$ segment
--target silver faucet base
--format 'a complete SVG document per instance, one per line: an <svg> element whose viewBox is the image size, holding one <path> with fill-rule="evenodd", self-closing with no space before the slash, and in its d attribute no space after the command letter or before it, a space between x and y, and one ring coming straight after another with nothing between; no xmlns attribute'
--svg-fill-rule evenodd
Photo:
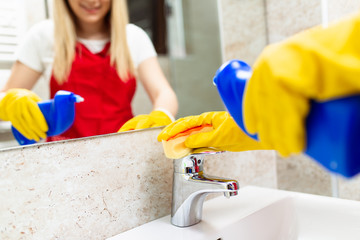
<svg viewBox="0 0 360 240"><path fill-rule="evenodd" d="M172 206L171 223L176 226L183 227L194 225L201 221L202 215L202 209L205 198L209 193L224 193L224 196L228 197L237 195L239 183L235 180L222 178L205 175L203 172L204 154L195 154L183 158L174 160L173 194L172 195Z"/></svg>

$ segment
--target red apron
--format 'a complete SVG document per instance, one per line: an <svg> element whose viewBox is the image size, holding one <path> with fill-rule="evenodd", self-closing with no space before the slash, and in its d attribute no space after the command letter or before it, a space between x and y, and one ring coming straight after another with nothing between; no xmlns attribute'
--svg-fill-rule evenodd
<svg viewBox="0 0 360 240"><path fill-rule="evenodd" d="M85 101L81 103L77 103L75 109L75 118L74 123L71 128L59 136L53 137L49 137L48 141L60 140L74 138L105 134L117 132L124 123L133 117L131 103L136 87L136 81L133 76L125 82L119 77L115 68L110 63L110 56L108 52L111 43L108 43L100 53L94 54L87 49L83 44L77 42L75 57L69 76L66 82L60 86L52 75L50 82L50 94L52 99L58 90L65 90L70 91L83 97Z"/></svg>

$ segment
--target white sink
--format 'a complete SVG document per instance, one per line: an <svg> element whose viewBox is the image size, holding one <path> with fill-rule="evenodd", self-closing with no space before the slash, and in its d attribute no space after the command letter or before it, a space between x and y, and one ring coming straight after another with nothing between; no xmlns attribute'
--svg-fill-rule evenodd
<svg viewBox="0 0 360 240"><path fill-rule="evenodd" d="M205 202L203 210L203 220L198 224L185 228L176 227L170 224L170 216L164 217L138 227L108 239L110 240L136 240L140 239L153 240L165 239L180 240L196 239L201 240L233 240L291 240L295 239L302 240L360 240L360 202L306 194L249 186L239 190L238 196L227 199L221 196Z"/></svg>

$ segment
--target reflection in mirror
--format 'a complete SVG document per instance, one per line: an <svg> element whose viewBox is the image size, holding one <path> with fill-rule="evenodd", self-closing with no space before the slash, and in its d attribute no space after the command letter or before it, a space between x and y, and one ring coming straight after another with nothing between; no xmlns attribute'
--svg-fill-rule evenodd
<svg viewBox="0 0 360 240"><path fill-rule="evenodd" d="M3 93L1 102L2 110L0 116L2 120L11 121L18 131L18 135L38 143L40 137L49 141L63 140L117 132L124 124L131 120L129 130L168 124L177 112L177 102L175 94L166 80L158 63L155 50L149 38L141 28L131 24L126 26L127 9L126 0L97 2L91 1L71 0L67 1L53 1L53 7L54 13L51 20L43 21L48 14L47 2L42 1L42 8L38 8L46 15L37 23L29 26L30 29L17 48L16 58L12 59L13 66L9 77L2 89ZM65 108L62 104L57 105L56 97L60 89L75 93L86 100L76 104L76 116L72 123L67 116L67 121L71 122L69 128L65 131L53 131L62 121L58 119L64 115L57 112ZM136 118L133 114L131 103L136 87L136 78L143 85L152 102L152 109L146 112L146 116ZM45 114L51 110L39 103L40 111L37 105L39 94L44 99L55 98L53 106L56 114ZM26 3L20 0L16 2L24 9ZM37 13L24 11L23 16L32 15ZM56 117L53 122L47 120ZM45 83L39 90L41 82ZM38 80L44 77L44 81Z"/></svg>
<svg viewBox="0 0 360 240"><path fill-rule="evenodd" d="M217 0L199 0L195 1L187 0L167 0L161 1L134 0L129 1L130 17L133 22L146 30L151 37L159 55L159 61L166 76L176 93L179 103L179 110L176 118L192 115L199 114L206 111L225 110L216 89L212 83L212 79L216 71L223 61L222 56L220 27L219 16L219 6ZM133 104L133 108L136 113L146 113L151 106L142 86L139 86ZM154 10L146 12L142 9L146 8ZM161 13L165 13L164 20L160 17Z"/></svg>
<svg viewBox="0 0 360 240"><path fill-rule="evenodd" d="M169 47L169 55L171 74L171 80L179 100L179 110L178 117L182 117L186 116L199 114L208 111L224 110L224 108L215 86L211 83L216 71L223 62L221 36L219 16L219 1L215 0L199 0L195 1L189 0L166 0L168 12L167 16Z"/></svg>
<svg viewBox="0 0 360 240"><path fill-rule="evenodd" d="M205 111L223 110L223 106L215 88L212 84L212 78L217 68L221 65L222 59L220 36L220 28L218 18L218 5L217 0L201 0L197 1L183 0L167 0L157 1L133 0L128 2L130 21L143 29L151 39L156 50L161 69L178 97L180 108L176 117L181 117L194 114L198 114ZM5 14L4 9L9 9L4 0L0 2L4 8L0 13L3 18L10 16L18 16L20 19L8 19L7 22L16 28L15 44L7 43L12 47L8 55L8 61L4 61L1 66L4 71L0 82L3 87L10 74L10 69L15 60L14 53L19 48L18 43L23 43L29 40L25 36L30 28L48 18L53 18L53 2L49 0L34 0L30 1L16 0L11 6L12 11L22 12L19 14ZM29 58L31 70L36 70L33 75L40 78L33 87L32 91L43 99L47 99L52 96L54 91L49 92L49 80L54 72L52 60L48 59L41 63L46 65L44 71L32 66L33 61ZM136 94L131 105L134 115L150 113L154 107L150 100L152 95L147 82L145 82L145 87L141 84L137 84ZM12 146L18 146L9 129L10 123L1 121L0 129L0 148ZM164 108L173 116L176 112L176 106L167 108L165 104ZM179 38L182 44L183 53L179 54L174 51L179 45ZM27 4L36 4L38 8L28 8ZM19 82L14 82L9 86L18 87ZM69 5L74 4L80 1L72 0ZM67 138L54 138L51 140L63 140ZM90 6L85 6L86 10L90 11ZM47 45L45 40L41 45ZM102 36L108 32L101 32ZM5 89L11 88L5 85ZM202 7L206 4L207 8ZM171 97L169 101L171 106Z"/></svg>

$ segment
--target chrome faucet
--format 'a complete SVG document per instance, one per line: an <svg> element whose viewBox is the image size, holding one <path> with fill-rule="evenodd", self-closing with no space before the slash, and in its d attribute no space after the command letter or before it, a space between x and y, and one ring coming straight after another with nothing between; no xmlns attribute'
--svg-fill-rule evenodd
<svg viewBox="0 0 360 240"><path fill-rule="evenodd" d="M187 227L196 224L201 221L203 204L206 196L210 193L214 193L223 192L225 197L228 197L238 195L239 184L236 180L220 178L206 175L203 173L204 157L206 154L202 153L190 155L181 159L175 159L174 163L173 186L172 199L171 223L176 226L181 227Z"/></svg>

